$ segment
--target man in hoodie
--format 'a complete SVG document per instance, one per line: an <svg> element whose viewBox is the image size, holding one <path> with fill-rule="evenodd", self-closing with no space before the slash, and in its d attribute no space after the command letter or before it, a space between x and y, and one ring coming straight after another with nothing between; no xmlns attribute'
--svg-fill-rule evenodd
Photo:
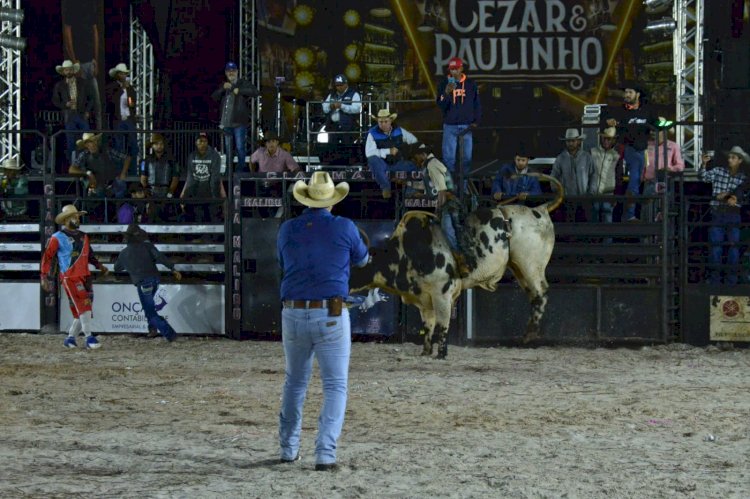
<svg viewBox="0 0 750 499"><path fill-rule="evenodd" d="M211 223L220 220L218 205L207 201L208 199L215 200L224 199L226 195L222 182L221 173L221 159L219 153L212 147L208 146L208 138L206 132L200 132L196 141L196 150L189 155L186 166L187 176L186 181L180 196L181 199L199 198L203 201L196 203L183 204L187 220L195 223Z"/></svg>
<svg viewBox="0 0 750 499"><path fill-rule="evenodd" d="M473 143L471 129L477 127L481 118L481 106L477 84L464 74L463 61L457 57L450 59L448 65L449 75L439 84L436 101L443 114L443 131L442 154L445 163L452 175L459 175L456 171L456 158L459 136L463 133L463 170L465 175L470 171L472 157Z"/></svg>
<svg viewBox="0 0 750 499"><path fill-rule="evenodd" d="M176 340L176 332L164 317L160 316L157 312L154 299L160 283L160 275L156 264L159 263L169 268L177 280L181 280L181 273L175 269L175 265L161 253L148 239L148 234L138 225L134 223L129 225L127 230L124 234L127 245L120 253L114 265L115 272L127 271L132 282L136 287L143 310L148 322L149 329L156 329L169 342Z"/></svg>

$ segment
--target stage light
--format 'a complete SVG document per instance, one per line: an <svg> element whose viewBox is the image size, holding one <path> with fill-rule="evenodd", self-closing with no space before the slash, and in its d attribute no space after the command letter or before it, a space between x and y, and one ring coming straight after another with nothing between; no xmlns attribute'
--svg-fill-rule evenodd
<svg viewBox="0 0 750 499"><path fill-rule="evenodd" d="M26 38L20 37L16 37L5 35L0 35L0 47L1 47L13 50L17 50L21 51L25 49L27 43Z"/></svg>
<svg viewBox="0 0 750 499"><path fill-rule="evenodd" d="M676 21L672 18L667 17L657 20L649 21L644 29L644 32L651 33L655 33L670 34L674 32L676 28Z"/></svg>
<svg viewBox="0 0 750 499"><path fill-rule="evenodd" d="M672 6L672 0L643 0L643 5L645 6L647 14L656 14L661 13L665 11Z"/></svg>
<svg viewBox="0 0 750 499"><path fill-rule="evenodd" d="M24 17L24 12L22 9L4 8L0 8L0 21L6 21L17 24L22 24Z"/></svg>

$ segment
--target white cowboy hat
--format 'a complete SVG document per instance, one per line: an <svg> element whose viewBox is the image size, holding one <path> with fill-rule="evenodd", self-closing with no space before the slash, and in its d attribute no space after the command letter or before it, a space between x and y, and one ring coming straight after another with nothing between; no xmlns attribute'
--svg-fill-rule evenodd
<svg viewBox="0 0 750 499"><path fill-rule="evenodd" d="M4 161L0 167L0 168L12 170L21 170L23 166L17 157L13 158L9 158Z"/></svg>
<svg viewBox="0 0 750 499"><path fill-rule="evenodd" d="M574 128L566 129L565 136L560 138L560 140L581 140L586 138L586 134L581 134L579 130Z"/></svg>
<svg viewBox="0 0 750 499"><path fill-rule="evenodd" d="M81 139L80 139L76 141L76 145L78 148L82 148L85 144L86 142L95 141L99 141L101 134L88 133L84 133Z"/></svg>
<svg viewBox="0 0 750 499"><path fill-rule="evenodd" d="M344 199L349 194L349 184L346 182L341 182L335 186L328 172L322 172L318 171L314 172L307 184L302 180L298 180L293 187L293 194L296 200L306 206L314 208L324 208L332 206Z"/></svg>
<svg viewBox="0 0 750 499"><path fill-rule="evenodd" d="M607 127L601 132L599 132L599 136L607 138L616 138L617 134L617 130L616 127Z"/></svg>
<svg viewBox="0 0 750 499"><path fill-rule="evenodd" d="M113 68L109 70L109 74L111 78L115 78L116 74L121 72L122 73L129 74L130 72L126 64L124 63L119 63Z"/></svg>
<svg viewBox="0 0 750 499"><path fill-rule="evenodd" d="M56 71L60 74L62 74L62 70L65 69L69 69L67 68L73 69L74 73L78 73L80 69L80 65L79 63L75 63L75 64L70 60L66 60L61 64L63 65L57 65L56 67Z"/></svg>
<svg viewBox="0 0 750 499"><path fill-rule="evenodd" d="M83 215L88 213L85 211L79 211L74 205L70 204L63 207L61 212L55 217L55 223L59 225L64 225L68 219L73 217Z"/></svg>
<svg viewBox="0 0 750 499"><path fill-rule="evenodd" d="M380 109L377 114L378 115L371 115L372 119L376 120L380 118L391 118L389 119L394 120L398 117L397 113L392 113L387 109Z"/></svg>
<svg viewBox="0 0 750 499"><path fill-rule="evenodd" d="M750 163L750 155L743 150L740 146L733 146L730 150L726 152L727 155L731 154L736 155L742 159L743 163L747 164Z"/></svg>

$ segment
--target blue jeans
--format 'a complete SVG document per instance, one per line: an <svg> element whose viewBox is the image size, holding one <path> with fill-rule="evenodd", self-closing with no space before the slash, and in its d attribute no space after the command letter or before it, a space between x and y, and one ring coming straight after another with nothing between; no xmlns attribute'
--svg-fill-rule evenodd
<svg viewBox="0 0 750 499"><path fill-rule="evenodd" d="M634 198L639 195L641 176L645 162L645 155L644 151L639 151L626 144L624 151L624 157L629 174L629 179L627 187L627 191ZM625 217L626 221L636 217L636 202L626 202Z"/></svg>
<svg viewBox="0 0 750 499"><path fill-rule="evenodd" d="M64 126L66 131L88 131L90 128L88 121L76 112L67 112L66 119ZM76 148L76 141L80 136L80 134L74 133L66 133L67 158L69 162L72 162L72 155Z"/></svg>
<svg viewBox="0 0 750 499"><path fill-rule="evenodd" d="M451 125L443 124L443 130L442 153L444 163L457 181L459 172L456 171L456 160L458 145L459 133L471 127L468 125ZM463 137L463 170L465 177L470 172L471 166L473 147L473 141L472 132L468 132Z"/></svg>
<svg viewBox="0 0 750 499"><path fill-rule="evenodd" d="M349 363L351 348L351 330L348 310L344 309L341 316L329 317L327 309L295 309L283 308L282 313L282 338L285 355L285 380L279 417L279 439L282 459L293 459L299 452L303 408L308 384L312 372L313 356L317 359L323 391L323 402L318 421L318 432L315 451L317 464L336 463L336 445L343 426L346 407Z"/></svg>
<svg viewBox="0 0 750 499"><path fill-rule="evenodd" d="M462 251L459 246L455 228L460 222L458 219L458 214L448 210L444 210L441 217L441 227L452 250L455 252Z"/></svg>
<svg viewBox="0 0 750 499"><path fill-rule="evenodd" d="M176 337L176 332L166 320L158 314L154 297L158 289L160 280L157 278L147 278L142 281L136 286L140 301L149 326L158 330L162 336L171 341Z"/></svg>
<svg viewBox="0 0 750 499"><path fill-rule="evenodd" d="M712 211L712 225L709 229L708 237L711 244L709 255L710 273L709 278L709 282L713 284L717 284L721 282L721 273L718 267L722 263L722 259L724 250L724 241L728 242L727 258L726 262L728 266L733 266L736 268L729 268L725 274L725 283L731 285L736 285L738 281L739 249L741 216L739 212L730 212Z"/></svg>
<svg viewBox="0 0 750 499"><path fill-rule="evenodd" d="M137 135L136 133L115 133L115 149L124 154L129 155L132 159L130 169L128 173L130 175L136 175L137 173L138 144ZM134 132L136 128L135 122L128 120L118 121L115 130L125 132Z"/></svg>
<svg viewBox="0 0 750 499"><path fill-rule="evenodd" d="M599 222L604 223L612 223L613 205L609 202L593 202L592 208L593 222L595 223Z"/></svg>
<svg viewBox="0 0 750 499"><path fill-rule="evenodd" d="M388 175L388 171L401 171L410 172L417 171L416 165L410 161L400 160L393 164L389 164L382 158L375 156L371 156L367 158L367 163L369 168L372 173L375 180L383 191L391 191L391 184Z"/></svg>
<svg viewBox="0 0 750 499"><path fill-rule="evenodd" d="M236 147L238 163L236 170L236 172L243 172L246 168L245 164L246 150L247 126L241 126L239 127L224 127L224 134L225 150L227 157L227 165L232 164L233 154L233 142Z"/></svg>

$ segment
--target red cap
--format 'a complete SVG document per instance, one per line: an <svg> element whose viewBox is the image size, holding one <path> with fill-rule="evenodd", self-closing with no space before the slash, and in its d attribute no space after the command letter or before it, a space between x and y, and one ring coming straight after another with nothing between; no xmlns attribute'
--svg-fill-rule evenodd
<svg viewBox="0 0 750 499"><path fill-rule="evenodd" d="M452 57L448 62L448 69L450 70L457 69L463 67L463 62L461 58L457 57Z"/></svg>

